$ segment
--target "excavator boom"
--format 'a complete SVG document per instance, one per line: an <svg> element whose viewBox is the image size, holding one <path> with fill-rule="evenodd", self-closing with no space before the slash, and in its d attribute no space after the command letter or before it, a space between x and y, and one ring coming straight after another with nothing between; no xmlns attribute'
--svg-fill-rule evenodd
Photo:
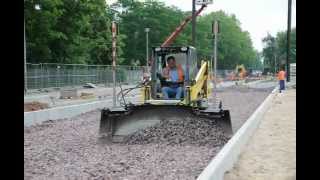
<svg viewBox="0 0 320 180"><path fill-rule="evenodd" d="M161 47L166 47L171 45L171 44L176 38L188 23L192 18L192 14L191 16L188 16L176 29L162 44ZM198 16L206 6L207 5L202 5L202 6L195 14L195 16Z"/></svg>

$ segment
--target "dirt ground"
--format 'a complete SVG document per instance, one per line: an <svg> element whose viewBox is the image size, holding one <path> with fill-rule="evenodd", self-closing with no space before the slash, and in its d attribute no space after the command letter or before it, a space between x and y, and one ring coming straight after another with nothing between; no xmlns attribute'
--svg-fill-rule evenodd
<svg viewBox="0 0 320 180"><path fill-rule="evenodd" d="M271 179L284 180L296 180L296 103L296 92L293 88L280 94L278 93L273 100L271 108L267 112L257 130L240 156L238 161L232 170L225 175L225 180L245 180L256 179L267 180Z"/></svg>
<svg viewBox="0 0 320 180"><path fill-rule="evenodd" d="M49 107L47 103L43 103L34 101L32 102L28 102L24 103L24 112L33 111L35 111L48 108Z"/></svg>
<svg viewBox="0 0 320 180"><path fill-rule="evenodd" d="M175 179L195 179L219 151L225 142L221 143L207 143L200 145L196 143L175 143L171 145L165 142L148 143L143 145L137 144L103 144L98 139L98 134L100 115L100 111L93 111L74 118L55 121L49 121L42 124L30 127L25 127L24 134L24 176L26 180L31 179L126 179L130 180L141 179L164 179L168 180ZM230 109L232 122L240 126L251 114L270 92L271 88L267 90L242 88L226 88L217 93L224 103L224 107ZM178 127L176 130L181 131Z"/></svg>

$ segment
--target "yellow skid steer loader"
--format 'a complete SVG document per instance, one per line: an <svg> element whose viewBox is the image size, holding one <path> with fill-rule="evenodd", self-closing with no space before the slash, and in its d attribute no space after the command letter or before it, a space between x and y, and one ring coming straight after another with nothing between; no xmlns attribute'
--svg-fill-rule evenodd
<svg viewBox="0 0 320 180"><path fill-rule="evenodd" d="M113 142L121 142L123 138L137 131L157 124L164 120L183 120L186 118L206 118L217 122L227 134L232 134L232 128L229 110L222 110L222 102L211 102L213 89L212 82L210 78L212 74L211 65L210 61L204 61L198 62L196 54L196 49L190 46L182 47L161 47L152 47L152 56L150 77L135 88L141 88L142 96L142 101L138 104L126 103L125 96L132 89L122 90L119 94L121 97L121 107L106 108L101 111L100 132L101 136ZM177 64L181 65L184 72L184 81L179 84L183 89L183 97L180 99L164 99L161 90L162 86L167 86L173 83L169 81L161 76L163 70L167 65L167 58L173 55Z"/></svg>

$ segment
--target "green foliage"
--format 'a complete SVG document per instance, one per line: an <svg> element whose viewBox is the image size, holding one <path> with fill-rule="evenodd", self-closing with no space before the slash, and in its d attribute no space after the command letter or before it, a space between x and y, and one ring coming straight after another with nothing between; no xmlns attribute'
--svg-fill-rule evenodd
<svg viewBox="0 0 320 180"><path fill-rule="evenodd" d="M271 69L272 72L279 69L279 67L284 65L286 61L287 51L287 31L283 31L277 33L276 37L273 37L273 36L269 34L262 40L264 44L263 52L264 62L264 66L267 68ZM296 61L296 28L291 29L290 40L290 63L295 63ZM276 70L275 68L276 65Z"/></svg>
<svg viewBox="0 0 320 180"><path fill-rule="evenodd" d="M26 39L28 48L27 53L28 62L33 62L37 63L44 62L75 63L111 64L111 33L110 29L111 21L111 17L108 13L109 8L106 5L104 0L97 0L93 1L87 0L51 0L31 1L25 1ZM34 8L36 4L40 5L41 9L37 10Z"/></svg>
<svg viewBox="0 0 320 180"><path fill-rule="evenodd" d="M119 1L124 3L122 5L127 11L122 12L120 16L121 19L120 28L121 33L126 35L126 39L124 41L125 46L123 50L124 52L124 64L132 64L138 61L142 64L145 64L146 46L146 35L145 28L151 28L149 32L149 47L154 46L159 46L175 29L181 22L185 16L183 12L178 9L174 7L167 7L164 3L156 1L148 0L146 2L132 1ZM184 44L186 37L182 34L175 42L175 44Z"/></svg>
<svg viewBox="0 0 320 180"><path fill-rule="evenodd" d="M251 67L257 59L256 57L256 53L253 48L249 33L241 30L239 22L234 15L228 15L222 11L214 12L207 15L198 18L197 34L197 48L200 56L210 56L212 53L212 39L211 30L212 21L217 19L220 23L220 33L218 36L218 69L231 69L235 68L239 64L243 64L247 67Z"/></svg>
<svg viewBox="0 0 320 180"><path fill-rule="evenodd" d="M276 38L276 39L278 46L278 50L277 52L279 57L282 60L286 59L287 49L287 31L282 31L284 32L278 32ZM296 61L296 28L292 28L291 30L290 39L290 61L291 63L295 63Z"/></svg>
<svg viewBox="0 0 320 180"><path fill-rule="evenodd" d="M125 42L124 54L125 64L132 64L138 61L142 64L145 64L146 34L143 29L150 26L151 30L149 33L149 41L151 45L156 46L160 45L177 27L187 16L191 15L191 12L183 12L175 7L168 7L160 2L148 0L144 2L132 1L127 0L122 5L127 10L123 12L121 16L121 23L120 25L123 30L122 33L126 34L127 38L124 42ZM215 12L197 18L197 32L196 47L200 58L210 58L212 53L212 45L211 24L214 19L218 19L221 23L221 33L219 36L218 53L218 68L223 69L232 69L238 64L243 64L248 67L249 67L257 63L257 55L253 48L249 33L241 30L239 22L234 15L227 15L222 11ZM184 30L173 43L172 45L191 45L191 23L189 23Z"/></svg>
<svg viewBox="0 0 320 180"><path fill-rule="evenodd" d="M262 40L263 42L265 47L263 48L264 66L266 68L268 68L274 70L275 65L276 61L276 57L277 53L276 54L277 49L276 38L269 34L264 38Z"/></svg>
<svg viewBox="0 0 320 180"><path fill-rule="evenodd" d="M115 16L115 12L119 11L118 20L119 26L119 33L117 37L117 44L118 64L135 65L145 65L146 56L146 37L145 28L150 28L149 37L149 47L161 45L165 40L191 12L184 12L173 6L169 7L162 2L155 0L147 0L142 2L135 0L120 0L116 3L110 6L106 5L105 0L97 0L93 1L87 0L26 0L25 5L26 37L27 43L27 56L28 62L37 63L45 63L43 62L102 64L111 64L112 42L111 31L111 23ZM261 67L260 56L254 49L248 32L241 30L239 20L233 15L229 15L221 11L220 11L197 17L197 34L196 47L198 51L198 57L207 59L211 58L212 50L212 43L211 24L214 19L220 20L221 32L218 38L218 69L234 69L236 65L243 64L247 67ZM181 34L177 38L172 45L191 45L191 23L189 23ZM40 4L41 10L35 10L35 4Z"/></svg>

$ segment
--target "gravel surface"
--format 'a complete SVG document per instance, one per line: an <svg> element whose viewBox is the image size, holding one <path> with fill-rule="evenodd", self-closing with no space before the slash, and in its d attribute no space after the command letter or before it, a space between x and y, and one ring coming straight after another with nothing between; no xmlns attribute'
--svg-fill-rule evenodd
<svg viewBox="0 0 320 180"><path fill-rule="evenodd" d="M222 100L223 109L226 109L230 111L231 121L232 121L233 131L236 132L241 126L250 116L263 101L271 92L274 88L274 86L273 86L266 88L261 88L257 86L258 88L243 87L231 86L233 87L223 88L218 90L217 93L218 98ZM262 86L265 87L264 83Z"/></svg>
<svg viewBox="0 0 320 180"><path fill-rule="evenodd" d="M148 128L139 131L128 137L126 141L127 144L137 144L160 143L164 143L170 145L192 145L201 146L218 147L222 147L230 138L225 134L223 132L217 121L213 121L208 119L200 118L195 118L191 117L183 120L179 119L180 120L161 121L158 125Z"/></svg>
<svg viewBox="0 0 320 180"><path fill-rule="evenodd" d="M24 176L26 180L31 179L125 179L187 179L195 179L222 147L221 146L228 140L214 123L204 120L200 122L195 122L194 119L188 119L184 122L171 121L162 123L156 127L151 128L131 136L126 144L104 144L99 141L98 135L100 111L93 111L74 118L56 121L49 121L39 125L24 128ZM230 87L216 93L222 100L225 108L230 110L232 122L239 125L243 123L263 100L271 90L241 88ZM159 136L140 136L144 134L161 135ZM185 134L188 137L182 138Z"/></svg>
<svg viewBox="0 0 320 180"><path fill-rule="evenodd" d="M144 145L104 144L99 142L97 132L100 112L94 111L72 119L55 122L50 121L38 126L33 126L29 128L25 128L24 157L25 179L125 179L141 179L145 178L152 179L194 179L198 175L220 148L213 148L209 146L179 145L171 145L159 143Z"/></svg>

